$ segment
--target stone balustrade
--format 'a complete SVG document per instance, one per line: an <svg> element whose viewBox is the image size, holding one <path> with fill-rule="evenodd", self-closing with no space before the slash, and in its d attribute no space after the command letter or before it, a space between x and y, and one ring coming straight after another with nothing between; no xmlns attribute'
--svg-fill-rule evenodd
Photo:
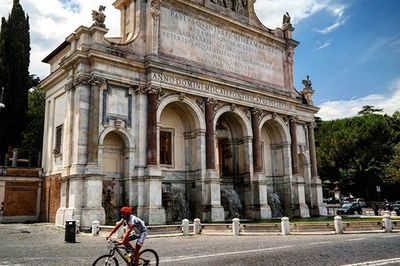
<svg viewBox="0 0 400 266"><path fill-rule="evenodd" d="M186 236L202 234L203 235L230 235L234 236L247 235L276 235L305 234L347 234L365 232L396 232L400 230L400 220L397 215L390 215L386 213L382 216L382 220L348 221L343 221L341 216L335 216L332 222L317 222L307 223L301 222L291 223L289 217L283 217L280 223L276 223L242 224L238 218L234 218L231 224L202 224L200 219L195 219L191 225L189 219L184 219L180 225L170 225L148 226L149 237L160 236L165 235ZM114 227L110 226L101 226L98 221L93 221L92 232L93 236L99 235L100 229L110 230ZM121 228L117 233L117 238L122 238L125 228Z"/></svg>

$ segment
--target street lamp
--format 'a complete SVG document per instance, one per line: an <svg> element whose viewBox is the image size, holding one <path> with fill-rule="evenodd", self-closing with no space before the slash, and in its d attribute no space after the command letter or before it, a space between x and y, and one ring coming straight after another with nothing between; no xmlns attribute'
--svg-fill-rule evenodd
<svg viewBox="0 0 400 266"><path fill-rule="evenodd" d="M4 87L2 87L0 91L0 112L4 107L5 109L5 106L3 102L3 97Z"/></svg>

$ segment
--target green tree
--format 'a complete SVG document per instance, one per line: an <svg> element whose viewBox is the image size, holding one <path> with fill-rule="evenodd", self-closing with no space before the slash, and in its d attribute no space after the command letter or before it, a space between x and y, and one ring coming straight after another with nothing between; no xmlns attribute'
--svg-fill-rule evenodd
<svg viewBox="0 0 400 266"><path fill-rule="evenodd" d="M358 112L358 115L365 115L379 113L383 112L383 109L375 108L374 106L368 105L364 105L366 106L363 106L361 111Z"/></svg>
<svg viewBox="0 0 400 266"><path fill-rule="evenodd" d="M11 12L7 21L2 17L2 22L0 38L0 48L1 66L3 74L0 81L5 90L4 95L4 103L7 107L0 113L0 155L4 154L9 146L16 147L20 145L22 138L22 133L26 123L28 103L28 93L31 83L31 79L29 75L30 37L29 34L29 17L25 15L24 11L18 0L14 0Z"/></svg>
<svg viewBox="0 0 400 266"><path fill-rule="evenodd" d="M377 114L373 112L368 112L361 116L329 121L322 121L316 131L316 140L318 161L319 173L323 180L338 181L343 191L370 198L371 194L375 194L375 186L381 184L384 177L383 171L384 167L391 159L393 155L393 148L396 138L393 120L390 116Z"/></svg>
<svg viewBox="0 0 400 266"><path fill-rule="evenodd" d="M45 110L45 92L41 89L37 87L39 82L39 78L32 77L32 86L33 88L29 91L28 100L27 124L25 129L23 132L23 137L21 145L23 149L36 152L41 152L43 139L44 116Z"/></svg>
<svg viewBox="0 0 400 266"><path fill-rule="evenodd" d="M394 155L390 162L385 166L384 171L385 174L384 181L389 184L400 184L400 143L398 143L394 148Z"/></svg>

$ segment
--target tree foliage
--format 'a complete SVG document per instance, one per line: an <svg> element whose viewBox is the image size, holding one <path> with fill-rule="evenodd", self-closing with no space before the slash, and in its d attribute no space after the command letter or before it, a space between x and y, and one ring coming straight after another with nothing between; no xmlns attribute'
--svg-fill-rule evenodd
<svg viewBox="0 0 400 266"><path fill-rule="evenodd" d="M26 125L28 102L28 92L31 87L32 82L29 73L30 40L29 31L29 17L25 15L24 11L18 0L14 0L13 7L7 20L2 18L0 38L0 63L1 73L0 80L0 86L4 88L4 103L6 107L0 114L0 155L5 153L9 146L16 147L20 145L22 138L22 132Z"/></svg>
<svg viewBox="0 0 400 266"><path fill-rule="evenodd" d="M387 181L389 173L393 173L392 177L395 177L396 162L395 151L395 147L399 142L400 120L396 119L395 115L391 116L377 114L381 109L375 109L373 106L363 107L360 116L329 121L321 121L317 123L318 127L315 132L316 140L319 174L323 180L337 181L345 193L348 192L364 197L370 197L376 192L376 185L380 185Z"/></svg>
<svg viewBox="0 0 400 266"><path fill-rule="evenodd" d="M363 106L361 111L358 112L358 115L366 115L370 114L379 113L383 112L383 109L375 108L374 106L368 105L364 105L366 106Z"/></svg>
<svg viewBox="0 0 400 266"><path fill-rule="evenodd" d="M45 108L45 91L37 87L39 82L39 78L32 77L32 86L33 88L29 91L28 100L27 124L25 129L23 132L23 137L21 145L21 148L27 150L37 152L41 152L43 139L44 118Z"/></svg>

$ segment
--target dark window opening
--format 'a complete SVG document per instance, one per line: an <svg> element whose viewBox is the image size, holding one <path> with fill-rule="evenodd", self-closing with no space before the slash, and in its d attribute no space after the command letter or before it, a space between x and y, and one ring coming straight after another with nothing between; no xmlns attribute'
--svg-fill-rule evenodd
<svg viewBox="0 0 400 266"><path fill-rule="evenodd" d="M172 165L172 132L168 131L160 131L160 164L165 165Z"/></svg>

